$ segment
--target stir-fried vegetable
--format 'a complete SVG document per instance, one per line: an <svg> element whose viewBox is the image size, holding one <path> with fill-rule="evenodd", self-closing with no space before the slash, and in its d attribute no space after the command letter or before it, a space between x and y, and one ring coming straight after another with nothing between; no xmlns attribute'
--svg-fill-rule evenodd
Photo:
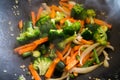
<svg viewBox="0 0 120 80"><path fill-rule="evenodd" d="M23 22L24 21L20 20L18 26L20 30L20 34L17 38L17 41L26 45L23 45L13 50L21 55L25 58L30 57L32 58L29 67L28 67L31 73L35 80L41 80L40 76L43 75L45 76L46 80L62 80L66 78L68 79L71 75L76 76L79 74L77 73L84 74L90 72L97 68L103 64L105 67L109 67L108 59L108 53L103 49L107 48L111 48L113 51L114 49L110 44L108 41L106 32L111 28L111 25L103 21L104 20L97 19L95 10L91 9L84 8L82 4L75 3L74 1L62 0L58 3L60 4L59 6L55 5L48 6L46 3L42 4L42 5L39 9L37 15L36 15L34 11L31 11L31 19L32 20ZM62 77L56 78L50 78L53 77L56 71L58 71L64 74L60 76ZM100 56L100 54L101 56L103 52L105 58L103 61Z"/></svg>

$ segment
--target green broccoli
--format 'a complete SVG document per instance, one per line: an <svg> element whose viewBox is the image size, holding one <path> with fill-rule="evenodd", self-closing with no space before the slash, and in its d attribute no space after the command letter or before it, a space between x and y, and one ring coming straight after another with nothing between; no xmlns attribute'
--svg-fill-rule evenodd
<svg viewBox="0 0 120 80"><path fill-rule="evenodd" d="M76 22L72 23L68 20L67 21L66 19L65 24L63 28L63 32L66 34L71 36L72 35L76 32L77 34L80 30L81 25L80 22Z"/></svg>
<svg viewBox="0 0 120 80"><path fill-rule="evenodd" d="M102 45L106 45L107 43L107 35L105 31L104 31L102 27L99 27L95 32L93 36L93 39L98 42Z"/></svg>
<svg viewBox="0 0 120 80"><path fill-rule="evenodd" d="M75 32L74 35L71 36L62 41L58 43L58 48L63 49L65 48L66 44L67 44L73 41L77 36L77 34Z"/></svg>
<svg viewBox="0 0 120 80"><path fill-rule="evenodd" d="M85 9L81 4L77 4L74 6L73 7L71 11L71 17L73 17L75 19L80 19L85 20L86 18L90 18L91 19L96 16L96 14L94 10L92 9Z"/></svg>
<svg viewBox="0 0 120 80"><path fill-rule="evenodd" d="M89 24L85 25L86 28L81 32L81 36L85 39L88 40L92 40L93 38L93 36L98 27L101 27L99 25L95 24Z"/></svg>
<svg viewBox="0 0 120 80"><path fill-rule="evenodd" d="M18 42L22 44L27 43L34 39L39 38L40 34L40 32L39 28L35 27L33 28L31 21L27 22L25 22L23 27L22 31L18 37L16 38Z"/></svg>
<svg viewBox="0 0 120 80"><path fill-rule="evenodd" d="M56 42L57 41L58 42L66 38L66 36L63 31L63 29L55 30L57 29L50 29L48 36L50 42L53 41L51 42Z"/></svg>
<svg viewBox="0 0 120 80"><path fill-rule="evenodd" d="M56 17L54 18L55 20L55 22L59 22L61 19L65 17L65 14L61 12L56 11L58 12L56 12Z"/></svg>
<svg viewBox="0 0 120 80"><path fill-rule="evenodd" d="M77 4L75 5L74 5L71 11L71 17L73 17L75 19L80 19L81 18L80 15L83 9L84 9L82 5L78 4Z"/></svg>
<svg viewBox="0 0 120 80"><path fill-rule="evenodd" d="M44 75L52 62L52 60L50 58L46 57L38 57L40 58L35 59L33 63L34 68L37 70L38 70L39 74L40 75Z"/></svg>
<svg viewBox="0 0 120 80"><path fill-rule="evenodd" d="M93 24L94 23L94 19L93 19L96 15L95 11L92 9L88 9L87 12L88 18L90 19L90 23Z"/></svg>
<svg viewBox="0 0 120 80"><path fill-rule="evenodd" d="M41 36L45 34L46 34L47 37L48 34L50 29L56 29L55 25L55 21L51 19L50 18L48 15L46 16L44 16L39 19L36 23L36 26L38 26L40 30L41 34Z"/></svg>

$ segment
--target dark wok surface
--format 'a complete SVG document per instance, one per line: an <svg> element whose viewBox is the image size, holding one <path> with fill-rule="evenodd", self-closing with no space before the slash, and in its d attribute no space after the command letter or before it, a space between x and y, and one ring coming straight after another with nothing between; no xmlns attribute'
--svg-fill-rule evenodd
<svg viewBox="0 0 120 80"><path fill-rule="evenodd" d="M13 49L18 46L18 44L15 39L16 37L19 33L19 31L17 27L17 24L20 19L27 20L29 19L29 12L32 10L36 11L39 7L42 2L48 2L49 5L53 3L56 3L57 0L17 0L20 2L17 4L16 5L15 0L0 0L0 80L17 80L18 76L22 74L26 77L27 80L31 80L31 77L27 75L27 70L26 68L24 72L21 68L20 70L20 66L24 64L25 65L27 66L29 63L29 58L27 59L23 59L19 56L13 52ZM76 1L80 3L84 3L86 7L93 8L99 13L104 12L107 17L103 17L103 15L98 15L99 18L104 20L112 24L113 26L113 27L110 32L109 35L110 40L109 40L114 47L115 47L115 51L108 50L109 53L111 58L110 63L110 67L108 68L101 67L92 72L88 74L82 75L78 75L80 76L74 79L75 80L88 80L88 77L92 76L92 79L97 77L101 79L102 80L108 80L109 78L112 80L120 80L120 75L117 74L120 74L120 14L119 16L120 8L120 1L118 0L78 0ZM15 8L13 7L17 5L19 6ZM15 16L15 13L19 15ZM33 2L28 2L31 1Z"/></svg>

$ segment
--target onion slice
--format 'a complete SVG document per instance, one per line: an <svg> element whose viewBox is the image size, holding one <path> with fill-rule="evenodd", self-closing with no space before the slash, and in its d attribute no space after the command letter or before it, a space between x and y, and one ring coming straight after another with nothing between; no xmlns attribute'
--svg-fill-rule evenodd
<svg viewBox="0 0 120 80"><path fill-rule="evenodd" d="M88 73L94 70L103 64L103 62L99 63L101 64L98 64L88 67L81 68L75 67L70 70L70 74L72 72L74 72L82 74Z"/></svg>
<svg viewBox="0 0 120 80"><path fill-rule="evenodd" d="M107 45L106 47L114 51L114 47L110 45Z"/></svg>
<svg viewBox="0 0 120 80"><path fill-rule="evenodd" d="M96 44L93 44L82 52L80 60L80 64L83 65L82 62L82 61L86 55L87 55L96 47L100 45L99 43L94 43Z"/></svg>

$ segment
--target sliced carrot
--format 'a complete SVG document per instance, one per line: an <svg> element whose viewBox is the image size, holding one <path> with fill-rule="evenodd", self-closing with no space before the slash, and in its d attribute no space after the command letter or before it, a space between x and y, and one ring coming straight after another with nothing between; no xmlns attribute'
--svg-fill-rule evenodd
<svg viewBox="0 0 120 80"><path fill-rule="evenodd" d="M57 57L61 60L63 61L63 56L61 52L57 50L56 51Z"/></svg>
<svg viewBox="0 0 120 80"><path fill-rule="evenodd" d="M60 25L61 25L70 17L66 17L60 20Z"/></svg>
<svg viewBox="0 0 120 80"><path fill-rule="evenodd" d="M66 8L68 7L62 6L61 6L66 12L70 13L70 9Z"/></svg>
<svg viewBox="0 0 120 80"><path fill-rule="evenodd" d="M33 25L35 25L36 21L36 19L35 12L33 11L31 11L31 17Z"/></svg>
<svg viewBox="0 0 120 80"><path fill-rule="evenodd" d="M56 5L52 5L51 8L52 8L56 11L62 12L62 10L58 7Z"/></svg>
<svg viewBox="0 0 120 80"><path fill-rule="evenodd" d="M19 47L14 49L14 51L20 53L18 54L22 54L22 53L34 50L37 46L43 43L48 41L48 37L43 37L45 38L40 38L40 39L33 42Z"/></svg>
<svg viewBox="0 0 120 80"><path fill-rule="evenodd" d="M67 56L65 60L65 63L68 63L70 58L72 57L68 56Z"/></svg>
<svg viewBox="0 0 120 80"><path fill-rule="evenodd" d="M99 19L96 19L95 17L94 21L95 23L101 25L105 25L109 28L113 27L112 26L104 21Z"/></svg>
<svg viewBox="0 0 120 80"><path fill-rule="evenodd" d="M74 46L73 49L74 52L79 50L79 49L81 45L76 45L78 46Z"/></svg>
<svg viewBox="0 0 120 80"><path fill-rule="evenodd" d="M63 55L69 50L71 43L68 43L62 52L62 56Z"/></svg>
<svg viewBox="0 0 120 80"><path fill-rule="evenodd" d="M61 1L58 3L62 6L66 7L70 9L72 9L73 5L71 4L69 4Z"/></svg>
<svg viewBox="0 0 120 80"><path fill-rule="evenodd" d="M74 49L72 47L71 49L70 55L71 57L74 53Z"/></svg>
<svg viewBox="0 0 120 80"><path fill-rule="evenodd" d="M68 71L69 70L76 65L79 61L75 59L74 59L64 68Z"/></svg>
<svg viewBox="0 0 120 80"><path fill-rule="evenodd" d="M21 19L18 24L19 29L21 30L23 27L23 21Z"/></svg>
<svg viewBox="0 0 120 80"><path fill-rule="evenodd" d="M57 64L60 60L61 59L58 58L54 59L54 60L49 67L45 75L46 78L50 78L52 75L54 71Z"/></svg>
<svg viewBox="0 0 120 80"><path fill-rule="evenodd" d="M37 14L37 20L41 19L40 18L41 12L42 14L43 9L44 8L40 7Z"/></svg>
<svg viewBox="0 0 120 80"><path fill-rule="evenodd" d="M78 53L78 51L74 53L68 61L70 61L65 63L67 66L70 62L71 63L72 60L73 62L74 58L75 60Z"/></svg>
<svg viewBox="0 0 120 80"><path fill-rule="evenodd" d="M95 43L93 41L89 40L81 39L81 41L80 42L84 44L90 44L88 45Z"/></svg>
<svg viewBox="0 0 120 80"><path fill-rule="evenodd" d="M102 26L102 25L106 25L110 30L111 28L113 26L104 21L99 19L94 18L94 23L95 23ZM86 23L90 23L90 19L88 17L86 20Z"/></svg>
<svg viewBox="0 0 120 80"><path fill-rule="evenodd" d="M19 50L18 53L21 55L26 52L31 51L32 51L37 47L35 46L29 46L31 47L24 48Z"/></svg>
<svg viewBox="0 0 120 80"><path fill-rule="evenodd" d="M28 67L30 72L34 78L36 80L42 80L37 72L34 68L32 64L31 63Z"/></svg>
<svg viewBox="0 0 120 80"><path fill-rule="evenodd" d="M51 11L50 17L53 18L55 18L56 14L55 10L52 8Z"/></svg>

